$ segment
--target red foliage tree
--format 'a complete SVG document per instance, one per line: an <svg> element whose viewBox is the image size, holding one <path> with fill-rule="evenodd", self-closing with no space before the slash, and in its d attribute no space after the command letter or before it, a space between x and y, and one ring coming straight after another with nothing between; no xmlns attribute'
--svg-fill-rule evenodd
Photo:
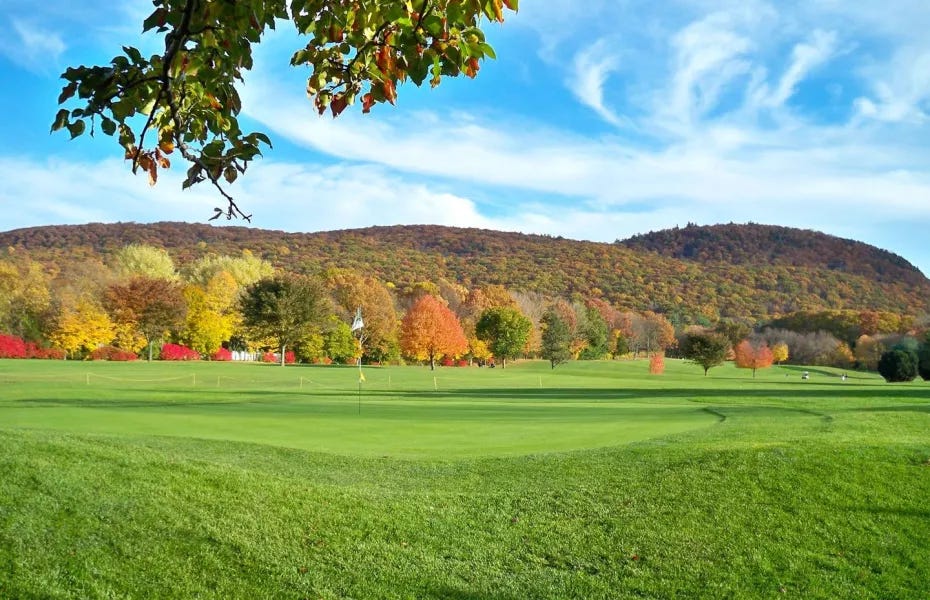
<svg viewBox="0 0 930 600"><path fill-rule="evenodd" d="M754 344L749 340L745 340L739 343L734 351L735 363L738 368L747 368L752 369L754 378L757 369L771 367L774 361L773 353L766 343L762 342Z"/></svg>
<svg viewBox="0 0 930 600"><path fill-rule="evenodd" d="M407 355L420 360L429 360L431 370L435 368L435 360L443 355L454 357L465 353L468 348L468 343L459 320L454 313L434 296L426 295L417 300L404 317L401 326L401 349Z"/></svg>
<svg viewBox="0 0 930 600"><path fill-rule="evenodd" d="M187 312L186 301L178 285L165 280L140 277L136 277L124 285L120 284L111 285L105 292L105 303L108 311L117 323L129 324L145 337L149 348L148 359L152 360L152 343L166 331L178 327L183 321Z"/></svg>

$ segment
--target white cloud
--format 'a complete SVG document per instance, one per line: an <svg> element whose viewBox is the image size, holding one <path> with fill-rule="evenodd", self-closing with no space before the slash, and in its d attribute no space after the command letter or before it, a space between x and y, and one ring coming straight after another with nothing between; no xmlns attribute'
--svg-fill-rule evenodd
<svg viewBox="0 0 930 600"><path fill-rule="evenodd" d="M480 214L474 202L443 189L438 189L386 173L384 169L372 166L330 165L302 165L260 161L251 167L248 175L230 189L240 207L253 215L252 226L295 231L311 231L406 223L431 223L453 226L492 227L495 223ZM166 220L204 221L213 214L212 207L226 205L214 190L203 184L191 190L181 191L182 168L161 172L158 185L149 187L145 176L132 176L127 163L116 160L74 163L53 159L42 162L0 156L0 205L4 206L4 227L9 229L45 224L128 221L148 222Z"/></svg>
<svg viewBox="0 0 930 600"><path fill-rule="evenodd" d="M926 123L930 114L930 44L924 47L911 46L898 49L889 65L876 65L864 71L871 77L872 97L861 97L856 100L859 116L892 123L902 122L919 123Z"/></svg>
<svg viewBox="0 0 930 600"><path fill-rule="evenodd" d="M66 45L58 33L49 31L35 24L22 20L13 18L0 37L0 52L16 64L28 70L43 73L57 69L57 60L66 51Z"/></svg>
<svg viewBox="0 0 930 600"><path fill-rule="evenodd" d="M602 39L575 55L573 73L568 84L569 88L579 101L593 110L607 122L616 126L621 126L624 122L618 115L605 105L604 94L604 86L610 75L618 69L619 57L613 54L610 47L611 42L606 39Z"/></svg>
<svg viewBox="0 0 930 600"><path fill-rule="evenodd" d="M815 30L808 42L797 44L792 51L792 61L789 67L782 77L772 96L765 102L772 107L779 107L785 104L794 94L799 83L813 70L828 61L836 50L837 36L836 32L828 32L821 30Z"/></svg>
<svg viewBox="0 0 930 600"><path fill-rule="evenodd" d="M671 41L675 51L670 94L664 112L664 118L673 123L679 122L686 127L690 127L694 120L715 107L724 89L735 79L750 72L751 63L745 58L753 47L751 39L737 32L731 13L720 12L713 14L682 29Z"/></svg>

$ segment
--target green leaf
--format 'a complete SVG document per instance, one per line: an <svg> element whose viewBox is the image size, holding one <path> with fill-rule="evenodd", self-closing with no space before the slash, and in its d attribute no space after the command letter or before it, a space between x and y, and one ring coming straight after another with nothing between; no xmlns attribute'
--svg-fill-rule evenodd
<svg viewBox="0 0 930 600"><path fill-rule="evenodd" d="M79 120L69 124L66 126L71 134L71 140L83 134L85 130L85 124L83 120Z"/></svg>
<svg viewBox="0 0 930 600"><path fill-rule="evenodd" d="M143 32L148 31L155 27L163 27L166 22L167 16L167 11L164 7L160 7L153 12L149 17L144 20L143 25Z"/></svg>
<svg viewBox="0 0 930 600"><path fill-rule="evenodd" d="M53 132L62 129L68 125L69 121L70 112L66 109L60 109L57 113L54 121L49 132Z"/></svg>
<svg viewBox="0 0 930 600"><path fill-rule="evenodd" d="M101 129L106 135L111 136L116 132L116 123L112 120L108 118L103 118L101 122Z"/></svg>
<svg viewBox="0 0 930 600"><path fill-rule="evenodd" d="M76 82L71 82L63 88L61 93L58 99L58 104L62 104L74 95L77 90L77 86Z"/></svg>

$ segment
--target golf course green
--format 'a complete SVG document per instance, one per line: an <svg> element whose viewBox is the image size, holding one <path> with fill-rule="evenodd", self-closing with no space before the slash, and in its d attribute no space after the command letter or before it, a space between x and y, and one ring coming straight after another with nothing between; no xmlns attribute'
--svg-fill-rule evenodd
<svg viewBox="0 0 930 600"><path fill-rule="evenodd" d="M116 363L0 360L0 598L436 598L479 599L556 598L923 598L930 583L930 387L924 382L890 385L873 375L812 368L806 381L800 367L784 366L752 372L727 366L710 370L670 359L664 375L649 375L648 361L572 362L551 371L547 362L522 362L504 369L396 367L353 368L214 363Z"/></svg>

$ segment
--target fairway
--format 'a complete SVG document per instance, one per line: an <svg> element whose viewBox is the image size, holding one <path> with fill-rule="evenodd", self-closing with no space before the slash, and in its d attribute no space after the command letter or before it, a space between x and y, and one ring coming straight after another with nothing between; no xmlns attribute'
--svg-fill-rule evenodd
<svg viewBox="0 0 930 600"><path fill-rule="evenodd" d="M505 600L524 598L922 598L930 587L930 510L930 388L923 382L891 386L871 375L810 368L811 380L801 380L802 367L777 367L752 373L724 365L704 377L695 365L668 359L665 375L648 375L648 361L576 362L552 370L543 362L521 362L505 369L366 367L360 388L357 368L245 364L0 361L0 598L413 598Z"/></svg>

